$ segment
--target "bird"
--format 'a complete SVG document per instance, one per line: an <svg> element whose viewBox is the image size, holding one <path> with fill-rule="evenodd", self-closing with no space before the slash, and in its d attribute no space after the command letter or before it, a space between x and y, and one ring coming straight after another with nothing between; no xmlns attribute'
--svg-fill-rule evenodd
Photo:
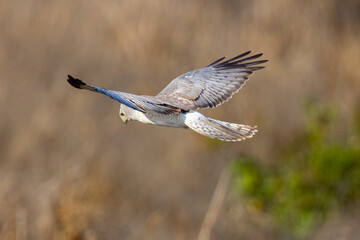
<svg viewBox="0 0 360 240"><path fill-rule="evenodd" d="M238 92L247 81L249 75L255 71L265 68L261 65L269 60L258 60L263 54L250 55L251 51L247 51L239 55L227 60L223 57L202 68L196 69L183 74L174 79L159 93L155 96L139 95L124 92L116 91L89 85L77 78L68 75L68 83L74 87L80 89L84 89L103 94L119 102L120 106L119 116L124 123L131 121L138 121L147 124L179 128L191 129L196 132L205 136L225 141L241 141L253 137L257 130L257 126L233 123L213 119L204 115L197 111L199 109L214 108L229 100L234 94Z"/></svg>

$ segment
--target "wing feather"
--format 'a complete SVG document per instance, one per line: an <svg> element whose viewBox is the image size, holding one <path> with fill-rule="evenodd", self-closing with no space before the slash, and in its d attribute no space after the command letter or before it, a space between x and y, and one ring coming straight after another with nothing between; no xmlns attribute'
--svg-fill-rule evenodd
<svg viewBox="0 0 360 240"><path fill-rule="evenodd" d="M265 67L259 65L268 61L264 60L252 61L262 56L262 54L258 54L251 56L248 55L252 52L248 51L228 60L224 61L225 57L218 59L206 67L188 72L179 76L173 80L156 96L148 96L131 94L92 86L88 85L81 80L68 75L68 82L74 87L101 93L135 110L142 112L152 111L163 114L171 114L178 113L182 110L194 110L200 108L213 108L229 100L246 82L250 74Z"/></svg>
<svg viewBox="0 0 360 240"><path fill-rule="evenodd" d="M259 65L269 61L267 60L252 61L262 56L262 53L251 56L248 55L252 52L249 51L244 53L223 62L224 57L217 60L206 67L189 72L181 75L170 82L156 97L166 100L178 107L187 110L194 110L198 108L213 108L227 101L245 84L248 79L248 76L254 72L265 67Z"/></svg>
<svg viewBox="0 0 360 240"><path fill-rule="evenodd" d="M91 86L85 83L81 80L76 78L76 79L69 75L68 76L68 81L72 86L76 88L89 90L95 92L101 93L133 109L144 113L150 111L152 111L163 114L170 114L177 113L182 110L169 104L165 102L158 98L151 96L138 95L132 94L116 91L106 89L98 87Z"/></svg>

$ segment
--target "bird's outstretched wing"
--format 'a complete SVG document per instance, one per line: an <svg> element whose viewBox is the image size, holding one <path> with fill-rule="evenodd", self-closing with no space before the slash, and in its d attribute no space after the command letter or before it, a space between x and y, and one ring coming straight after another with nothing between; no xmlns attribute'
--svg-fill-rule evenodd
<svg viewBox="0 0 360 240"><path fill-rule="evenodd" d="M181 109L170 105L160 99L150 96L143 96L137 95L116 91L114 91L98 87L91 86L85 83L81 80L77 78L74 78L70 75L68 75L68 80L69 84L76 88L89 90L95 92L101 93L133 109L144 113L150 111L152 111L163 114L168 114L177 113L181 111Z"/></svg>
<svg viewBox="0 0 360 240"><path fill-rule="evenodd" d="M257 54L249 57L250 51L249 51L225 61L223 61L225 57L219 59L206 67L185 73L179 76L170 82L156 97L160 99L165 100L175 106L187 110L194 110L198 108L213 108L229 100L242 86L248 79L248 75L252 74L255 71L264 68L264 66L259 66L269 60L260 60L252 61L262 56L262 54Z"/></svg>

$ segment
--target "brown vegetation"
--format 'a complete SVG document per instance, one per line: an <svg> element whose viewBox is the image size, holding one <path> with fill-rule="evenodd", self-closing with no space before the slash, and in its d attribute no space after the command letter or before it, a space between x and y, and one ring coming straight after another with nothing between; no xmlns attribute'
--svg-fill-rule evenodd
<svg viewBox="0 0 360 240"><path fill-rule="evenodd" d="M304 123L304 101L309 98L336 105L343 125L347 126L360 97L360 6L358 1L264 1L167 1L163 0L143 1L93 1L18 1L2 0L0 4L0 106L1 116L0 139L0 239L196 239L221 171L233 157L246 153L254 155L268 164L274 160L271 156L281 144L288 141L300 131ZM230 101L217 109L204 111L210 116L223 120L258 125L259 132L253 139L238 143L220 143L186 130L148 126L138 123L122 124L118 116L118 104L102 96L74 89L65 81L68 73L97 86L140 94L156 94L173 78L187 71L204 66L224 55L231 57L248 50L264 53L264 58L269 60L265 69L255 73L245 87ZM224 207L212 232L211 239L277 239L270 221L248 215L238 200L228 195ZM317 239L329 239L333 236L353 238L359 219L353 218L349 222L341 216L332 220L316 233ZM328 230L333 230L334 223L350 230L328 235ZM339 136L350 129L345 128L338 131Z"/></svg>

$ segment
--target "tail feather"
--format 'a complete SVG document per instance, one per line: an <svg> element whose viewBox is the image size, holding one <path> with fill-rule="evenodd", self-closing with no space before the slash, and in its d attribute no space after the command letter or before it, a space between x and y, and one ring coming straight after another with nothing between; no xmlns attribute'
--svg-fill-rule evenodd
<svg viewBox="0 0 360 240"><path fill-rule="evenodd" d="M246 125L226 122L212 119L201 114L197 112L190 112L185 114L185 118L184 122L189 128L201 134L211 138L215 138L224 141L241 141L254 136L257 131L256 126Z"/></svg>

